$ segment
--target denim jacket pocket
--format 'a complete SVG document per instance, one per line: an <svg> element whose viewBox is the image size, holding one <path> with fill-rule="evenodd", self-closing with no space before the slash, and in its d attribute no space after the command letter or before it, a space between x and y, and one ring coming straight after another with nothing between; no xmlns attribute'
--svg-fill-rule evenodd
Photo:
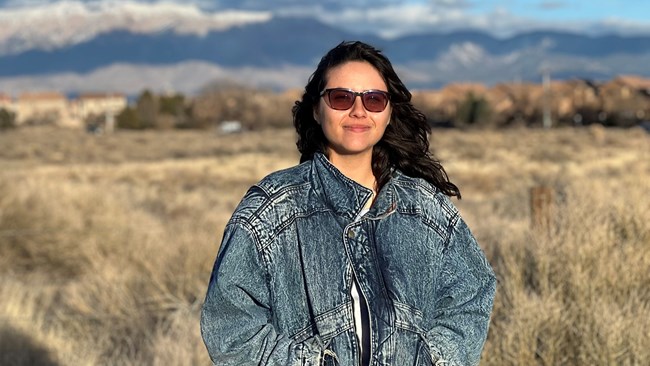
<svg viewBox="0 0 650 366"><path fill-rule="evenodd" d="M316 353L303 343L301 346L302 350L301 351L300 366L340 366L337 355L334 352L327 348Z"/></svg>
<svg viewBox="0 0 650 366"><path fill-rule="evenodd" d="M425 340L421 338L418 343L416 356L415 359L415 366L451 366L456 365L442 358L435 358L436 360L434 362L434 358L431 353L431 350L429 349Z"/></svg>
<svg viewBox="0 0 650 366"><path fill-rule="evenodd" d="M416 353L414 366L433 366L434 364L433 359L424 340L420 339L418 343L417 349Z"/></svg>
<svg viewBox="0 0 650 366"><path fill-rule="evenodd" d="M298 342L299 352L298 351L299 358L291 365L302 366L320 366L320 360L322 353L323 346L322 345L322 341L318 335L315 335L303 340Z"/></svg>
<svg viewBox="0 0 650 366"><path fill-rule="evenodd" d="M328 349L327 349L323 351L322 357L321 366L340 366L339 364L337 355L332 351Z"/></svg>

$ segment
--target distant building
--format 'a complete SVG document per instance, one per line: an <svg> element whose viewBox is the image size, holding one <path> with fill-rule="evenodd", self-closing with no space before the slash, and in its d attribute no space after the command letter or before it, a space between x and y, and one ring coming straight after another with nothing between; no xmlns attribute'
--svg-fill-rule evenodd
<svg viewBox="0 0 650 366"><path fill-rule="evenodd" d="M115 115L127 107L128 102L125 95L116 93L87 93L85 94L81 94L75 99L70 102L70 111L73 118L77 119L84 120L92 116L102 116Z"/></svg>
<svg viewBox="0 0 650 366"><path fill-rule="evenodd" d="M13 108L13 102L12 98L8 95L3 93L0 93L0 108L10 109Z"/></svg>
<svg viewBox="0 0 650 366"><path fill-rule="evenodd" d="M83 127L86 123L88 118L93 116L113 124L115 114L116 115L126 107L128 103L126 95L113 93L90 93L82 94L77 98L70 100L62 93L53 91L45 91L43 92L33 92L20 94L14 101L8 94L0 93L0 107L11 111L16 114L16 122L18 126L26 124L51 124L64 127Z"/></svg>
<svg viewBox="0 0 650 366"><path fill-rule="evenodd" d="M68 100L64 94L57 92L34 92L30 93L24 93L18 96L14 103L14 110L17 115L17 125L28 123L40 124L41 123L62 124L67 125L69 121Z"/></svg>

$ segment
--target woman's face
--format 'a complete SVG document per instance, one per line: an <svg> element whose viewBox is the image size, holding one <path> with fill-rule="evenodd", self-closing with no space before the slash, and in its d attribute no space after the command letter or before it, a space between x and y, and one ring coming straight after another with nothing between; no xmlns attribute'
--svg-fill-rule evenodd
<svg viewBox="0 0 650 366"><path fill-rule="evenodd" d="M361 100L361 96L353 96L354 102L350 108L345 110L338 110L331 107L329 103L328 95L324 94L320 99L314 110L314 118L319 123L328 142L330 160L352 156L360 157L367 154L371 157L373 147L382 137L389 121L391 114L391 106L389 102L382 111L374 112L368 111ZM361 61L350 61L329 70L326 76L327 82L325 89L339 88L348 89L357 92L372 90L389 91L380 73L369 63ZM373 110L372 104L375 100L367 100L366 104ZM332 95L333 100L337 95Z"/></svg>

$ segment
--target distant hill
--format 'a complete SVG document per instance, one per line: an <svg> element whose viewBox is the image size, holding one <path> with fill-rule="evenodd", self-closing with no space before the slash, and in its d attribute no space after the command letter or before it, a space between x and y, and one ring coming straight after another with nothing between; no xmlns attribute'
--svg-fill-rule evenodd
<svg viewBox="0 0 650 366"><path fill-rule="evenodd" d="M59 39L53 44L14 38L0 42L0 49L13 50L0 55L0 91L9 93L38 88L55 89L66 92L80 92L92 90L107 90L134 94L145 88L193 93L211 81L228 80L257 87L280 89L302 87L323 53L342 40L364 40L381 48L395 64L400 74L408 85L415 88L436 88L451 82L478 82L488 84L517 80L539 82L541 70L548 69L553 78L565 79L578 78L605 80L620 74L633 74L650 78L650 36L623 36L611 35L595 37L570 33L537 31L500 39L483 32L470 30L441 34L420 34L391 39L383 39L375 36L354 34L320 23L309 18L273 17L267 20L244 23L205 32L180 32L175 29L162 29L151 32L136 31L131 29L110 29L87 36L81 41Z"/></svg>

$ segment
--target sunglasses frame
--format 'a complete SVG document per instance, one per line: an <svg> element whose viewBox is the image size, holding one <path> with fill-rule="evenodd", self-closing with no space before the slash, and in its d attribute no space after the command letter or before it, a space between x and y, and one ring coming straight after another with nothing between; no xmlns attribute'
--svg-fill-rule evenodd
<svg viewBox="0 0 650 366"><path fill-rule="evenodd" d="M335 110L347 110L353 107L357 96L361 97L362 104L365 109L369 112L374 113L379 113L384 111L388 105L390 101L390 94L386 91L374 89L366 90L361 92L357 92L351 89L343 88L329 88L324 90L320 93L320 97L327 95L326 100L329 107ZM332 107L331 102L331 91L342 91L350 93L355 97L352 99L352 103L349 108L341 109ZM378 93L384 95L386 98L386 103L383 108L379 111L372 111L367 108L364 96L370 93Z"/></svg>

